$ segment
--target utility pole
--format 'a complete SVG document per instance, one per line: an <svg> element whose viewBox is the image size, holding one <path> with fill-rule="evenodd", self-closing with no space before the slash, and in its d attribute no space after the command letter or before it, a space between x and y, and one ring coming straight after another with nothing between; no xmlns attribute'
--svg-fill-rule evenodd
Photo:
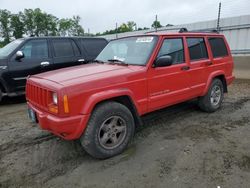
<svg viewBox="0 0 250 188"><path fill-rule="evenodd" d="M158 21L157 16L156 14L155 21L156 25L155 26L155 32L157 32L157 23Z"/></svg>
<svg viewBox="0 0 250 188"><path fill-rule="evenodd" d="M217 30L219 33L220 27L220 23L221 9L221 1L219 4L218 16L217 23Z"/></svg>
<svg viewBox="0 0 250 188"><path fill-rule="evenodd" d="M118 37L118 24L116 22L116 40Z"/></svg>
<svg viewBox="0 0 250 188"><path fill-rule="evenodd" d="M90 29L88 27L88 36L90 36Z"/></svg>

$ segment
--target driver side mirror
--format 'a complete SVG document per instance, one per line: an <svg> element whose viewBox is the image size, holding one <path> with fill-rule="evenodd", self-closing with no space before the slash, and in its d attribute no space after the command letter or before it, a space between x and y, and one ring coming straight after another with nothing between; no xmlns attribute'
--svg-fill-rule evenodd
<svg viewBox="0 0 250 188"><path fill-rule="evenodd" d="M156 59L154 65L154 67L163 67L172 65L173 62L172 57L168 55L163 55L165 56L161 56Z"/></svg>
<svg viewBox="0 0 250 188"><path fill-rule="evenodd" d="M24 53L21 51L17 51L16 54L16 58L14 59L19 60L24 57Z"/></svg>

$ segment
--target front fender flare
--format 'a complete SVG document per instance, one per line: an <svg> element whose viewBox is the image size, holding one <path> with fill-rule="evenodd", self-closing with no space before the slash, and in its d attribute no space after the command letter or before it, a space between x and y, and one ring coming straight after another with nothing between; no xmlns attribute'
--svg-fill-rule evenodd
<svg viewBox="0 0 250 188"><path fill-rule="evenodd" d="M111 99L117 97L126 96L130 97L130 98L133 102L137 111L138 111L138 106L136 102L135 103L135 98L131 90L124 88L120 88L122 89L115 89L103 91L96 93L90 96L86 101L87 101L84 105L81 111L82 114L90 114L93 110L96 105L97 104L103 101Z"/></svg>

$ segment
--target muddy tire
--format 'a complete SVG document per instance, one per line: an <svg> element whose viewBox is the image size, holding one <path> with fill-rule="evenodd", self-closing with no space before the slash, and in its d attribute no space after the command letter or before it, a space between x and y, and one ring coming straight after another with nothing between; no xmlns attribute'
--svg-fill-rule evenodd
<svg viewBox="0 0 250 188"><path fill-rule="evenodd" d="M210 87L206 95L202 97L199 98L198 104L200 108L204 111L209 112L214 112L220 108L223 100L224 98L224 94L223 85L220 79L214 79L212 82Z"/></svg>
<svg viewBox="0 0 250 188"><path fill-rule="evenodd" d="M81 144L87 153L96 158L103 159L111 157L119 154L124 151L134 134L135 126L133 115L127 107L119 103L115 102L106 102L97 106L93 112L88 123L87 127L84 132L80 139Z"/></svg>

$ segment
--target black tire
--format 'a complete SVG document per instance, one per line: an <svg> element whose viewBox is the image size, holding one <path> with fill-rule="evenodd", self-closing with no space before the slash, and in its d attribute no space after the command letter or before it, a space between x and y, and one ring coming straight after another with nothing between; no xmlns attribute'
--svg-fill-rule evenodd
<svg viewBox="0 0 250 188"><path fill-rule="evenodd" d="M135 128L135 124L133 116L130 110L125 106L121 104L116 102L111 101L109 102L105 102L97 106L93 112L91 116L87 126L83 134L80 139L81 144L87 153L96 158L103 159L111 157L119 154L124 151L134 134ZM111 126L116 125L116 128L115 128ZM121 132L114 132L118 130Z"/></svg>
<svg viewBox="0 0 250 188"><path fill-rule="evenodd" d="M0 89L0 101L1 103L2 99L3 96L1 88Z"/></svg>
<svg viewBox="0 0 250 188"><path fill-rule="evenodd" d="M204 111L209 112L214 112L220 108L222 104L224 97L224 93L223 84L221 80L216 78L216 79L213 80L209 89L206 95L199 98L198 104L200 108ZM217 96L217 102L215 99ZM215 91L216 89L216 93Z"/></svg>

